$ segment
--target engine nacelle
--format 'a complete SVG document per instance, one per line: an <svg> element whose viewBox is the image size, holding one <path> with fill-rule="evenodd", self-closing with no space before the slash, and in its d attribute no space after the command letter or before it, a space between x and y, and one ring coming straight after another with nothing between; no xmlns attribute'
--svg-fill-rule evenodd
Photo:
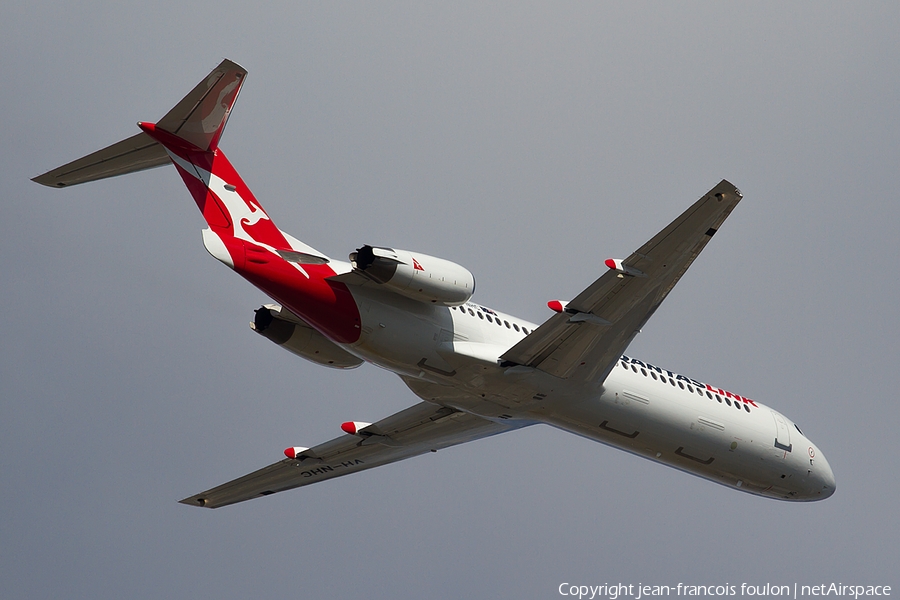
<svg viewBox="0 0 900 600"><path fill-rule="evenodd" d="M475 279L471 272L456 263L427 255L402 250L365 245L349 255L353 267L371 279L398 293L418 301L445 306L460 306L472 297L475 287Z"/></svg>
<svg viewBox="0 0 900 600"><path fill-rule="evenodd" d="M348 369L360 366L363 360L349 353L304 322L297 319L294 315L277 305L266 305L257 310L251 329L296 355L321 365L334 368Z"/></svg>

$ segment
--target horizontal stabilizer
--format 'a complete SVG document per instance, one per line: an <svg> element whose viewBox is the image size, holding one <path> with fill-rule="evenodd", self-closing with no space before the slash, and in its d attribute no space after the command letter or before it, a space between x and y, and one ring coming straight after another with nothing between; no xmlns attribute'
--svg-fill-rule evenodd
<svg viewBox="0 0 900 600"><path fill-rule="evenodd" d="M37 183L51 187L63 187L97 180L118 175L139 171L170 164L169 158L164 148L146 134L142 132L131 137L31 179Z"/></svg>

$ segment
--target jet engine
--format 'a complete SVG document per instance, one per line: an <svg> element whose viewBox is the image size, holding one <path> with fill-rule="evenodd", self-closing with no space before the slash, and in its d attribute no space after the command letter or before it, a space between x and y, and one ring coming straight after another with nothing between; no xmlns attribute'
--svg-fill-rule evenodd
<svg viewBox="0 0 900 600"><path fill-rule="evenodd" d="M365 245L349 255L354 268L372 280L395 292L418 301L445 306L460 306L472 297L475 287L475 279L471 272L456 263L427 255L396 249Z"/></svg>
<svg viewBox="0 0 900 600"><path fill-rule="evenodd" d="M360 366L363 360L349 353L288 311L277 305L266 305L255 311L255 319L250 325L253 330L291 352L315 363L334 368L348 369Z"/></svg>

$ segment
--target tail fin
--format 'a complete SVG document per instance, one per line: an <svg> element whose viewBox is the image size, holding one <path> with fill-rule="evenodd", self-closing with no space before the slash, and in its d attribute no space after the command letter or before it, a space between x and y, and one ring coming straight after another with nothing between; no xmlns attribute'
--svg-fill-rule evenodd
<svg viewBox="0 0 900 600"><path fill-rule="evenodd" d="M172 162L200 210L209 227L203 231L203 243L210 254L230 267L328 338L339 343L353 343L359 338L360 318L354 299L343 283L327 280L336 274L327 257L277 228L217 145L247 72L235 63L225 60L157 123L138 123L141 133L35 178L37 183L53 187L63 187L150 168Z"/></svg>
<svg viewBox="0 0 900 600"><path fill-rule="evenodd" d="M158 122L155 127L177 138L181 145L194 151L211 152L215 151L247 71L232 61L225 60L217 67ZM169 156L164 147L144 131L122 141L34 178L34 182L53 187L64 187L170 164Z"/></svg>
<svg viewBox="0 0 900 600"><path fill-rule="evenodd" d="M294 264L298 270L308 277L307 271L298 265L320 265L328 262L327 257L281 231L275 226L222 152L218 148L219 140L248 71L231 61L224 60L156 124L137 123L143 132L32 179L38 183L52 187L63 187L134 172L173 163L191 193L210 229L204 233L204 243L212 255L233 267L244 263L245 241L263 248L265 252Z"/></svg>

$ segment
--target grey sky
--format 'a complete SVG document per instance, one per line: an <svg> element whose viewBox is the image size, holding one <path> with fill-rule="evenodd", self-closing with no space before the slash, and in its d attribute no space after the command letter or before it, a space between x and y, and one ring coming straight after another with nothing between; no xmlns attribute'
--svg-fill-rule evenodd
<svg viewBox="0 0 900 600"><path fill-rule="evenodd" d="M897 373L898 138L900 5L896 3L689 3L533 3L285 4L99 2L89 10L75 3L37 1L6 6L0 23L0 67L5 83L0 169L5 187L0 298L0 594L5 598L309 597L556 598L559 583L862 583L897 585ZM158 119L225 56L250 70L221 146L279 227L338 259L366 242L417 250L459 262L476 273L479 302L539 322L550 316L545 301L573 297L604 270L603 259L628 255L724 176L743 190L745 199L631 347L629 354L772 405L797 422L826 454L837 478L838 492L824 503L790 504L745 495L550 428L535 427L284 494L214 511L192 510L176 500L277 460L286 446L310 446L337 435L343 420L374 421L416 401L397 378L370 365L344 374L305 363L256 335L246 325L265 298L206 254L200 242L201 217L171 167L60 191L37 187L29 178L136 132L135 121Z"/></svg>

